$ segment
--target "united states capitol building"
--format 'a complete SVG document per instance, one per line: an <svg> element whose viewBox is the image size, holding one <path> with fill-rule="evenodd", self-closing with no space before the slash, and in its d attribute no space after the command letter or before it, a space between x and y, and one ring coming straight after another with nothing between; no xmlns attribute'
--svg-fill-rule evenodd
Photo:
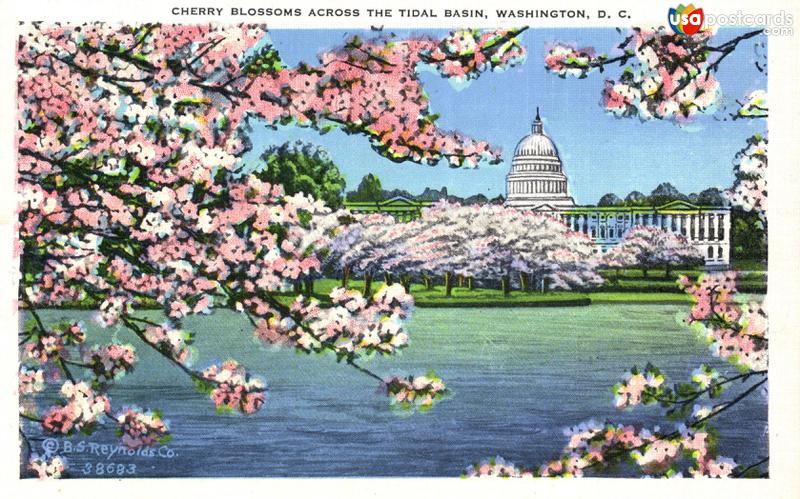
<svg viewBox="0 0 800 499"><path fill-rule="evenodd" d="M550 137L545 135L538 109L531 133L520 140L515 150L511 168L506 178L507 190L506 206L550 213L557 216L573 230L585 233L598 245L598 251L605 251L620 242L628 229L638 225L652 226L682 234L705 256L707 266L727 266L730 261L730 211L728 207L712 206L699 206L679 199L660 206L578 206L569 193L569 186L557 148Z"/></svg>

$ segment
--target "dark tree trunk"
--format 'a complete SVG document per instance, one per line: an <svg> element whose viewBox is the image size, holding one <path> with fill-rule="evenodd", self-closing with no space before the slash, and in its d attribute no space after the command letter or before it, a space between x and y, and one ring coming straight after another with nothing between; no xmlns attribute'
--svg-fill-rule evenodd
<svg viewBox="0 0 800 499"><path fill-rule="evenodd" d="M314 289L314 279L312 278L307 278L304 280L304 284L305 292L304 291L305 296L310 297L313 295Z"/></svg>
<svg viewBox="0 0 800 499"><path fill-rule="evenodd" d="M346 265L343 268L342 279L341 283L343 288L347 289L350 276L350 267Z"/></svg>
<svg viewBox="0 0 800 499"><path fill-rule="evenodd" d="M467 279L467 284L468 288L470 291L474 290L474 280L472 276L468 276Z"/></svg>
<svg viewBox="0 0 800 499"><path fill-rule="evenodd" d="M511 292L510 285L510 276L506 275L501 278L501 287L504 296L509 296Z"/></svg>
<svg viewBox="0 0 800 499"><path fill-rule="evenodd" d="M665 277L668 278L670 277L671 268L669 264L666 264L665 269Z"/></svg>
<svg viewBox="0 0 800 499"><path fill-rule="evenodd" d="M452 296L452 289L454 284L453 275L451 272L445 272L444 274L445 290L445 296L449 297Z"/></svg>
<svg viewBox="0 0 800 499"><path fill-rule="evenodd" d="M464 286L464 276L462 275L458 275L458 287L463 288Z"/></svg>
<svg viewBox="0 0 800 499"><path fill-rule="evenodd" d="M648 268L646 267L642 267L642 269L643 277L647 277Z"/></svg>
<svg viewBox="0 0 800 499"><path fill-rule="evenodd" d="M422 277L424 285L427 291L433 289L433 282L431 277L426 274L423 274Z"/></svg>
<svg viewBox="0 0 800 499"><path fill-rule="evenodd" d="M293 282L293 294L298 295L302 293L302 285L301 281L298 280Z"/></svg>
<svg viewBox="0 0 800 499"><path fill-rule="evenodd" d="M528 291L528 275L524 272L519 272L520 287L520 291L524 292Z"/></svg>
<svg viewBox="0 0 800 499"><path fill-rule="evenodd" d="M384 273L384 280L387 285L392 285L393 283L393 281L391 273L387 271L387 272Z"/></svg>
<svg viewBox="0 0 800 499"><path fill-rule="evenodd" d="M372 277L371 273L367 272L364 275L364 296L366 297L371 294L372 281Z"/></svg>
<svg viewBox="0 0 800 499"><path fill-rule="evenodd" d="M401 277L401 283L405 289L406 293L410 293L411 289L412 280L410 276L406 275L402 276Z"/></svg>

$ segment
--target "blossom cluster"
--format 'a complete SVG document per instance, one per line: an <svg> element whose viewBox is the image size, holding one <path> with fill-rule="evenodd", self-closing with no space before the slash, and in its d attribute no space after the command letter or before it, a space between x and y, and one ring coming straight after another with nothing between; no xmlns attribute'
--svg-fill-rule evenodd
<svg viewBox="0 0 800 499"><path fill-rule="evenodd" d="M229 360L219 365L213 365L202 372L203 381L207 383L211 399L217 408L218 412L230 412L237 410L244 414L252 414L259 410L265 402L265 385L260 379L252 378L243 367L233 360Z"/></svg>
<svg viewBox="0 0 800 499"><path fill-rule="evenodd" d="M725 192L726 196L734 206L738 206L744 210L757 213L764 224L766 222L767 202L767 182L766 175L768 163L768 140L759 133L748 138L744 148L737 152L734 158L734 174L736 178L732 187Z"/></svg>
<svg viewBox="0 0 800 499"><path fill-rule="evenodd" d="M37 454L32 454L27 464L27 468L39 479L57 478L61 478L66 469L66 461L60 456L54 456L50 457L46 456L40 456Z"/></svg>
<svg viewBox="0 0 800 499"><path fill-rule="evenodd" d="M670 435L661 435L657 432L628 425L600 424L590 421L564 431L570 439L560 458L545 464L539 468L539 476L583 476L588 470L597 470L629 461L637 466L645 475L671 477L683 475L684 471L690 476L726 477L731 475L737 464L732 459L718 456L714 450L713 438L708 432L690 430L685 427ZM691 459L685 468L681 461L686 455Z"/></svg>
<svg viewBox="0 0 800 499"><path fill-rule="evenodd" d="M114 296L106 299L100 304L96 318L98 323L104 327L109 327L117 324L121 317L131 312L131 304L129 300L122 296Z"/></svg>
<svg viewBox="0 0 800 499"><path fill-rule="evenodd" d="M44 430L49 433L69 435L76 431L90 431L98 421L101 421L110 410L110 400L104 395L96 394L92 388L85 382L74 383L67 380L62 386L61 391L63 398L62 405L54 405L44 413L41 425Z"/></svg>
<svg viewBox="0 0 800 499"><path fill-rule="evenodd" d="M160 413L151 411L144 412L134 408L129 408L117 416L117 422L119 426L118 432L121 437L121 444L130 449L137 449L144 446L150 446L160 443L164 443L168 437L169 433L167 425L162 419Z"/></svg>
<svg viewBox="0 0 800 499"><path fill-rule="evenodd" d="M403 322L413 307L413 300L400 284L384 285L367 301L359 291L334 288L330 294L333 306L323 308L317 300L298 296L290 309L290 315L279 320L277 316L258 324L255 333L258 338L267 343L293 346L301 351L316 352L331 351L341 358L352 359L362 355L375 353L390 354L407 345L409 336L403 329ZM302 318L302 322L295 321L293 317Z"/></svg>
<svg viewBox="0 0 800 499"><path fill-rule="evenodd" d="M431 408L433 404L444 398L448 394L448 390L441 378L432 371L423 376L413 376L403 377L393 376L384 380L383 388L390 399L392 405L404 410L414 410L425 411Z"/></svg>
<svg viewBox="0 0 800 499"><path fill-rule="evenodd" d="M547 70L562 78L573 77L580 78L584 78L592 71L598 67L598 57L593 47L579 48L563 43L555 43L548 50L545 56L545 66Z"/></svg>
<svg viewBox="0 0 800 499"><path fill-rule="evenodd" d="M32 338L24 343L22 355L22 360L43 364L68 357L67 347L71 345L79 345L85 341L85 331L82 323L63 323L45 331L42 331L37 328L31 331Z"/></svg>
<svg viewBox="0 0 800 499"><path fill-rule="evenodd" d="M439 43L435 48L423 53L422 60L435 66L438 71L444 76L458 80L466 80L476 78L483 72L497 68L512 67L520 64L525 61L526 53L525 49L515 37L522 31L517 29L489 31L469 30L464 29L452 32Z"/></svg>
<svg viewBox="0 0 800 499"><path fill-rule="evenodd" d="M644 372L640 372L637 368L633 368L625 381L617 384L612 388L615 396L615 406L619 409L630 407L643 403L648 404L657 397L660 389L664 383L665 379L663 375L658 369L650 365L648 365Z"/></svg>
<svg viewBox="0 0 800 499"><path fill-rule="evenodd" d="M718 357L727 360L744 371L762 371L767 369L768 361L768 333L767 312L764 304L758 302L738 303L734 298L736 291L736 272L726 272L701 275L696 283L692 283L686 276L682 276L677 283L693 298L694 304L688 318L688 322L699 324L713 354Z"/></svg>
<svg viewBox="0 0 800 499"><path fill-rule="evenodd" d="M18 376L19 394L22 395L29 395L41 392L45 387L44 371L40 369L29 368L20 364Z"/></svg>
<svg viewBox="0 0 800 499"><path fill-rule="evenodd" d="M181 330L166 326L148 326L145 330L143 335L145 340L160 351L181 364L186 365L191 365L193 349L192 348L193 339L191 333Z"/></svg>
<svg viewBox="0 0 800 499"><path fill-rule="evenodd" d="M654 30L636 30L627 48L636 52L636 59L622 74L618 81L607 80L603 92L604 109L617 116L637 116L643 121L653 119L669 119L678 122L690 121L697 113L707 113L713 111L721 95L719 82L709 68L706 52L708 42L712 35L711 31L703 30L692 36L683 36L668 32L665 27Z"/></svg>
<svg viewBox="0 0 800 499"><path fill-rule="evenodd" d="M625 67L618 79L606 79L602 95L602 104L606 111L618 117L637 117L641 120L664 119L681 123L690 121L696 114L714 112L721 96L720 86L711 69L711 62L708 57L709 48L708 44L713 34L711 30L702 30L691 36L678 35L663 27L657 29L635 28L617 48L619 53L610 55L598 54L593 47L579 48L571 44L555 43L545 55L545 68L561 78L572 77L583 78L597 68L601 69L607 64L618 62Z"/></svg>
<svg viewBox="0 0 800 499"><path fill-rule="evenodd" d="M135 349L132 345L113 343L106 345L94 345L83 354L83 361L92 372L98 381L112 381L121 377L132 370L133 366L136 361L136 354Z"/></svg>
<svg viewBox="0 0 800 499"><path fill-rule="evenodd" d="M500 456L484 460L467 468L463 476L466 478L531 478L535 476L533 471L516 467L513 462L507 461Z"/></svg>
<svg viewBox="0 0 800 499"><path fill-rule="evenodd" d="M768 117L769 109L767 91L765 90L755 90L746 95L744 102L741 102L735 116L741 118L764 118Z"/></svg>

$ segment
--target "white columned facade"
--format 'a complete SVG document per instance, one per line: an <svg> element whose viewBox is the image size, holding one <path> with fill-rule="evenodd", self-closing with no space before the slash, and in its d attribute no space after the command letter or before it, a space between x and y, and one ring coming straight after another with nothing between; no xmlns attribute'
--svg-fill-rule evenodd
<svg viewBox="0 0 800 499"><path fill-rule="evenodd" d="M598 252L607 250L620 242L629 229L636 226L649 226L683 235L690 243L700 251L709 266L728 266L730 259L730 212L728 208L719 207L697 206L687 201L673 201L657 207L637 206L617 206L611 207L577 206L569 193L568 179L564 173L558 151L553 141L543 132L543 124L537 113L530 133L517 144L509 173L506 177L506 206L546 213L561 221L572 231L583 233L595 241Z"/></svg>

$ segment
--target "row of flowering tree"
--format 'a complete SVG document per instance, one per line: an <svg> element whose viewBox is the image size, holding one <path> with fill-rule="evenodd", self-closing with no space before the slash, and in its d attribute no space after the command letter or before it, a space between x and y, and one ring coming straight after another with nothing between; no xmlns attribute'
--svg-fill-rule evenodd
<svg viewBox="0 0 800 499"><path fill-rule="evenodd" d="M703 264L704 258L700 251L694 246L682 235L655 227L637 226L626 232L621 243L613 247L601 257L601 265L606 268L614 269L618 272L622 269L635 267L641 269L645 278L649 269L663 267L668 278L672 268L679 266L689 266Z"/></svg>
<svg viewBox="0 0 800 499"><path fill-rule="evenodd" d="M516 279L521 290L532 289L534 285L551 289L582 289L602 284L602 279L596 272L597 260L591 239L582 233L570 231L566 225L547 215L493 205L469 206L441 202L423 210L421 218L405 223L397 223L388 215L374 214L361 217L346 227L331 241L328 267L342 275L344 282L352 275L363 276L367 293L375 276L383 276L388 283L397 278L408 291L413 278L432 288L434 279L441 277L446 296L450 295L457 279L463 279L471 290L475 281L498 283L505 293L510 293L512 278Z"/></svg>
<svg viewBox="0 0 800 499"><path fill-rule="evenodd" d="M132 449L168 439L170 429L158 410L117 407L109 392L121 377L135 368L141 349L150 350L185 373L219 410L252 414L265 404L267 384L233 359L201 368L191 343L195 333L184 328L184 318L225 309L239 311L260 340L305 352L331 352L342 362L376 379L394 404L428 407L446 394L444 383L435 376L381 378L358 364L365 355L394 353L408 344L402 325L414 302L400 285L383 287L374 294L334 289L331 307L300 297L290 303L279 300L278 291L320 269L320 251L337 219L323 203L303 194L289 195L261 172L242 172L240 158L249 149L248 130L254 119L269 126L294 124L325 131L335 127L366 137L377 152L393 160L470 166L499 160L499 152L485 142L438 128L418 75L421 67L436 69L442 77L464 80L522 61L526 53L515 37L521 30L463 31L440 38L349 40L341 47L321 53L318 65L285 66L262 26L55 24L22 24L16 52L18 70L16 132L19 233L15 249L20 262L18 299L27 319L20 333L20 434L32 474L61 477L65 463L57 456L31 456L30 431L60 436L90 433L106 422L116 427L124 445ZM96 321L104 327L124 327L132 331L139 344L122 344L110 335L89 344L82 323L49 322L38 310L78 302L97 304ZM160 305L165 319L154 321L136 313L136 306L146 302ZM42 393L56 393L58 401L42 403Z"/></svg>

